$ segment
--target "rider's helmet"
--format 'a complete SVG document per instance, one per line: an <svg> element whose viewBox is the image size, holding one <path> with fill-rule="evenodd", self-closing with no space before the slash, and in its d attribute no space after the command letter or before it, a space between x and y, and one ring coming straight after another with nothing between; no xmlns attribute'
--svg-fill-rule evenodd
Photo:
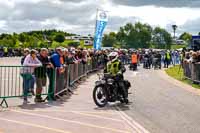
<svg viewBox="0 0 200 133"><path fill-rule="evenodd" d="M111 52L108 56L111 62L112 60L112 62L115 61L117 58L118 60L118 53L116 52Z"/></svg>

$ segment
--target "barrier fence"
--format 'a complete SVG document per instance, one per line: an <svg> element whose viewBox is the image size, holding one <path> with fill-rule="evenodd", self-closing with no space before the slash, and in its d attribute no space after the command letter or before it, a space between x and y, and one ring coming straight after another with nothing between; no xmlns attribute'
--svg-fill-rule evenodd
<svg viewBox="0 0 200 133"><path fill-rule="evenodd" d="M89 60L88 62L84 63L77 63L64 66L64 68L54 68L36 67L14 66L0 66L0 99L2 99L0 106L4 107L3 105L5 102L5 107L9 107L7 101L5 100L9 98L26 97L30 95L29 91L31 90L36 92L38 91L34 88L37 88L37 84L38 80L43 79L45 79L46 83L45 86L43 86L42 90L41 95L46 95L49 99L50 101L52 97L58 96L63 92L67 91L71 87L78 81L82 78L87 76L89 72L90 73L103 67L103 66L102 62L100 62L93 60Z"/></svg>
<svg viewBox="0 0 200 133"><path fill-rule="evenodd" d="M184 62L183 65L183 69L184 77L192 81L193 81L193 83L199 84L200 82L200 64L198 63L190 63Z"/></svg>

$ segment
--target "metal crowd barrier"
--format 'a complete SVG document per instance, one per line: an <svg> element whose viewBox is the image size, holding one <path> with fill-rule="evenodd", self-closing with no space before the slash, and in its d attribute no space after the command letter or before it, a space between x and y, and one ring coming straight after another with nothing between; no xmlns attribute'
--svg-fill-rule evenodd
<svg viewBox="0 0 200 133"><path fill-rule="evenodd" d="M35 93L36 91L36 79L40 78L42 77L40 76L45 74L45 76L47 80L46 85L43 87L41 95L46 95L50 101L54 96L57 96L63 92L67 90L82 78L87 76L90 73L94 71L98 70L104 66L99 62L93 59L85 63L81 63L71 64L61 69L59 68L46 68L42 67L42 69L38 69L34 67L16 66L0 66L0 99L2 99L0 106L4 107L3 106L4 102L6 107L8 107L8 104L6 100L9 98L13 98L30 96L30 93L28 93L29 88L30 89L34 90Z"/></svg>
<svg viewBox="0 0 200 133"><path fill-rule="evenodd" d="M195 83L200 83L200 64L194 63L190 63L184 62L183 65L183 69L184 77L194 82Z"/></svg>
<svg viewBox="0 0 200 133"><path fill-rule="evenodd" d="M66 91L78 81L82 78L85 77L90 73L97 70L101 69L103 66L96 61L95 61L90 60L85 63L79 62L81 63L70 64L69 66L65 66L64 68L64 72L62 73L58 73L58 69L60 68L57 68L56 79L56 83L55 96L60 96L58 95Z"/></svg>
<svg viewBox="0 0 200 133"><path fill-rule="evenodd" d="M35 68L31 67L19 66L0 66L0 99L2 99L0 106L4 107L3 106L4 102L5 104L5 106L8 107L8 103L7 103L6 99L11 98L15 98L20 97L29 96L31 95L27 92L31 89L35 91L36 87L36 83L35 80L40 74L40 70L35 77ZM47 82L45 87L43 87L41 96L42 95L46 95L48 96L53 95L54 91L55 79L55 71L53 68L52 70L45 68L47 72L46 79L47 77Z"/></svg>

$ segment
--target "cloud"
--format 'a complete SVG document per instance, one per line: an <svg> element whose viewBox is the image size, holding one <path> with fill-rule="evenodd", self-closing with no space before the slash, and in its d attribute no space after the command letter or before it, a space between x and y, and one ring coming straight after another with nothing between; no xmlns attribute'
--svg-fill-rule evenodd
<svg viewBox="0 0 200 133"><path fill-rule="evenodd" d="M95 23L95 16L96 8L99 7L95 1L91 0L78 2L78 0L77 1L71 0L72 1L66 0L68 1L60 0L41 0L25 2L25 0L19 0L21 1L14 2L12 7L10 6L6 3L3 4L8 6L4 8L1 8L0 10L2 14L0 14L0 21L6 21L6 23L7 27L8 27L6 32L17 32L49 28L55 28L59 29L64 28L61 30L66 30L70 29L75 28L75 29L70 31L76 32L76 28L79 31L84 29L78 29L79 27L83 27L87 29L89 25L94 25ZM1 26L0 28L0 29L2 33ZM5 32L5 28L3 31Z"/></svg>
<svg viewBox="0 0 200 133"><path fill-rule="evenodd" d="M198 19L194 20L188 20L185 24L181 25L178 29L180 33L181 31L181 33L187 31L185 32L189 32L195 35L197 35L200 31L200 16Z"/></svg>
<svg viewBox="0 0 200 133"><path fill-rule="evenodd" d="M177 2L173 1L172 9L171 6L172 0L108 0L0 0L0 33L5 32L20 32L33 30L50 29L58 29L63 30L69 32L80 34L93 34L95 25L96 9L98 8L110 11L109 12L109 18L108 25L105 32L113 31L117 31L119 27L124 25L128 22L133 22L140 21L143 23L147 23L153 26L160 26L167 29L172 33L171 26L172 24L176 24L180 27L179 32L188 31L194 33L198 30L198 24L200 16L199 11L200 13L200 8L190 8L193 7L197 7L199 0L190 0L183 2L185 0L182 0ZM194 21L195 25L192 24ZM193 27L196 26L197 28Z"/></svg>
<svg viewBox="0 0 200 133"><path fill-rule="evenodd" d="M195 7L199 8L200 6L200 1L198 0L112 0L113 3L120 5L138 6L145 6L152 5L160 7L171 7L169 8L174 7Z"/></svg>

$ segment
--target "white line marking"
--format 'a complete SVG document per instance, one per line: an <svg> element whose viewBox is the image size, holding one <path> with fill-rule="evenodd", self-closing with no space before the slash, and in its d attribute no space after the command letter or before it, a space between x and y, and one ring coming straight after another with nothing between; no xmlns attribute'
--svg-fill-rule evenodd
<svg viewBox="0 0 200 133"><path fill-rule="evenodd" d="M11 110L13 112L24 114L34 116L46 118L55 120L62 121L70 123L72 123L80 125L89 127L102 129L109 130L114 132L125 133L130 133L130 132L122 130L111 128L99 126L92 124L87 123L83 122L85 123L82 122L70 120L58 118L57 117L53 117L45 115L40 115L38 114L25 112L21 111Z"/></svg>
<svg viewBox="0 0 200 133"><path fill-rule="evenodd" d="M128 119L124 117L121 113L122 112L118 112L120 111L116 108L112 108L116 111L116 114L117 112L120 116L125 122L127 124L137 133L141 133L141 131L131 123L127 120Z"/></svg>
<svg viewBox="0 0 200 133"><path fill-rule="evenodd" d="M104 114L111 115L115 115L118 113L110 112L106 112L102 111L98 112L92 111L77 111L71 110L73 111L59 110L61 109L57 110L53 109L53 110L48 109L46 110L36 109L38 110L33 110L19 109L15 109L18 110L28 112L66 112L64 113L76 112L90 114ZM6 110L9 111L9 109ZM14 110L13 108L12 110Z"/></svg>
<svg viewBox="0 0 200 133"><path fill-rule="evenodd" d="M20 121L13 120L2 118L0 118L0 120L1 120L14 123L28 126L39 128L48 130L60 133L70 133L72 132L68 132L63 130L52 128L51 128L44 126L39 125L31 123L24 122Z"/></svg>
<svg viewBox="0 0 200 133"><path fill-rule="evenodd" d="M111 118L99 116L85 113L75 112L72 111L72 113L77 114L83 115L87 116L94 117L102 119L115 121L118 122L123 122L123 120Z"/></svg>
<svg viewBox="0 0 200 133"><path fill-rule="evenodd" d="M122 110L118 107L116 107L116 108L123 117L125 117L124 121L125 119L127 122L132 128L137 129L138 132L141 133L151 133L148 131L138 123L135 121L125 113L121 111Z"/></svg>

